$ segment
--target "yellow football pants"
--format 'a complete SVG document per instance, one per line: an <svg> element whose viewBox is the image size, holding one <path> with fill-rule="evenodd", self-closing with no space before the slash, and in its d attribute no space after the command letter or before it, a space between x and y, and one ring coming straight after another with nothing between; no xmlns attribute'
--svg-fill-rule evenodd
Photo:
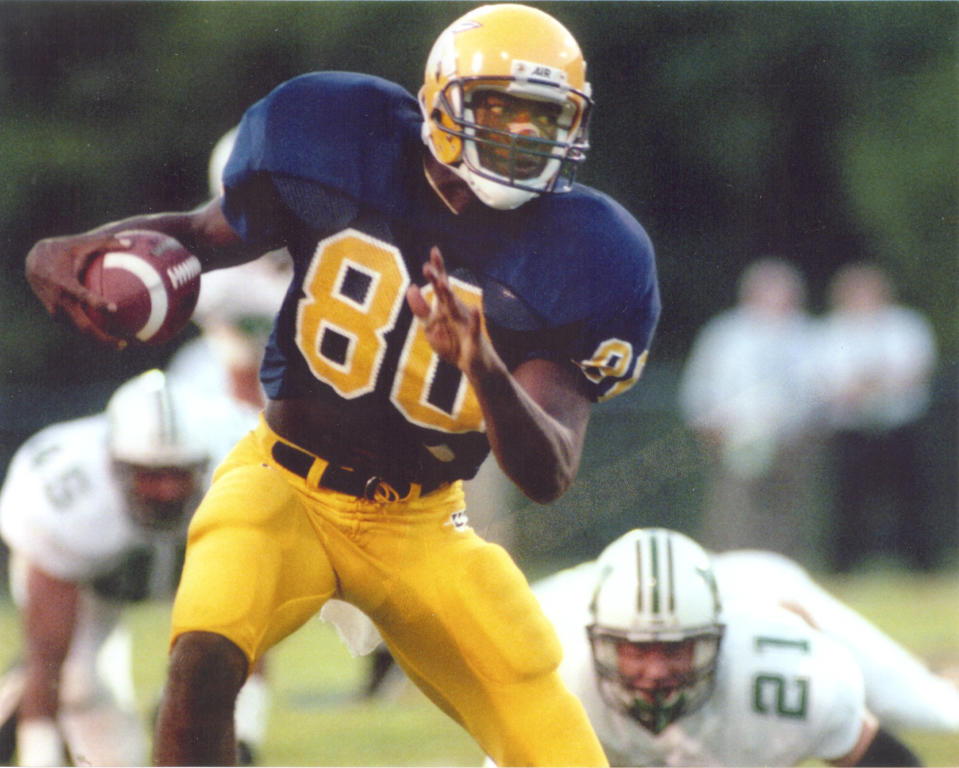
<svg viewBox="0 0 959 768"><path fill-rule="evenodd" d="M578 700L567 691L556 671L562 650L523 575L503 549L481 539L470 528L454 524L454 515L464 507L460 482L425 496L390 502L354 498L315 486L323 464L317 461L306 480L273 462L270 450L277 437L262 420L256 430L241 441L216 471L212 487L191 521L185 566L173 609L172 640L187 631L215 632L228 638L244 651L252 665L262 654L313 616L332 596L351 602L370 616L404 671L443 711L462 724L497 765L607 765L603 752Z"/></svg>

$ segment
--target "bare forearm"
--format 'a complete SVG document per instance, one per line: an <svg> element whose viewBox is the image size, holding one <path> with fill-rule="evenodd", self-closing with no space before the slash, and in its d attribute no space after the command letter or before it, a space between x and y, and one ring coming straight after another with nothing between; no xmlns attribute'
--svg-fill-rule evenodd
<svg viewBox="0 0 959 768"><path fill-rule="evenodd" d="M25 719L55 719L59 706L59 676L60 666L52 668L40 659L29 659L26 664L26 674L23 693L20 706L21 716Z"/></svg>
<svg viewBox="0 0 959 768"><path fill-rule="evenodd" d="M576 476L588 419L590 400L585 390L584 378L570 366L543 359L529 359L510 373L483 328L480 308L466 306L451 289L443 260L438 248L434 247L423 271L435 293L435 301L429 303L418 286L412 285L407 293L407 301L414 315L422 321L429 343L441 359L459 368L468 378L483 411L488 440L501 468L528 497L540 503L552 502L566 491Z"/></svg>
<svg viewBox="0 0 959 768"><path fill-rule="evenodd" d="M575 479L579 466L588 404L580 403L571 406L566 413L572 421L572 427L551 416L507 370L501 361L481 372L472 372L469 377L482 407L490 446L502 469L529 498L539 503L548 503L563 495Z"/></svg>
<svg viewBox="0 0 959 768"><path fill-rule="evenodd" d="M217 201L213 201L190 212L169 212L134 216L98 227L90 233L114 234L128 229L146 229L164 233L179 241L184 247L199 258L204 267L204 271L235 265L259 255L243 248L241 241L226 221Z"/></svg>
<svg viewBox="0 0 959 768"><path fill-rule="evenodd" d="M20 713L25 718L54 718L58 710L60 672L69 650L77 615L79 595L76 585L53 577L31 565L27 578L27 600L23 610L26 678Z"/></svg>

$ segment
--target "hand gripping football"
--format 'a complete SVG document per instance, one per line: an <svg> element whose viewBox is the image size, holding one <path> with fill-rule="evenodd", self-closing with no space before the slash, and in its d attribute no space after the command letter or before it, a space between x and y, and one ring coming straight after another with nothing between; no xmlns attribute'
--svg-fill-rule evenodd
<svg viewBox="0 0 959 768"><path fill-rule="evenodd" d="M201 267L199 260L174 239L161 233L143 230L130 230L115 234L116 239L130 243L126 249L100 253L92 259L83 276L84 285L89 290L116 304L116 314L87 308L87 314L100 329L120 338L150 344L162 344L176 336L191 319L199 295Z"/></svg>

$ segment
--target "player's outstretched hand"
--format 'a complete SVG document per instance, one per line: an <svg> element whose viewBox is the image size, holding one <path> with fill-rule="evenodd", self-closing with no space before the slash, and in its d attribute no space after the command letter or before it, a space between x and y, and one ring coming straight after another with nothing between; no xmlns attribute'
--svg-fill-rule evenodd
<svg viewBox="0 0 959 768"><path fill-rule="evenodd" d="M476 371L477 366L482 365L485 349L479 308L466 305L451 289L443 258L438 248L434 246L431 250L429 261L424 264L423 273L430 283L435 294L433 302L429 303L418 286L412 284L407 293L407 301L414 314L424 323L426 335L433 349L441 359L456 366L467 374Z"/></svg>
<svg viewBox="0 0 959 768"><path fill-rule="evenodd" d="M68 319L81 332L92 336L100 341L122 347L127 342L106 333L95 325L85 311L85 306L107 312L116 312L116 306L88 290L81 282L81 277L89 262L97 253L126 247L122 241L108 234L88 234L70 237L42 239L31 249L26 259L26 277L35 294L49 313L56 319Z"/></svg>

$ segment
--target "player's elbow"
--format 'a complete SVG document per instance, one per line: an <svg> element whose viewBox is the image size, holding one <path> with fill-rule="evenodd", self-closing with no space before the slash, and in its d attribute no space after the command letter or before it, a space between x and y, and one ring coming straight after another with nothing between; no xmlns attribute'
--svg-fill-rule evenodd
<svg viewBox="0 0 959 768"><path fill-rule="evenodd" d="M556 463L549 471L535 472L523 480L517 482L519 487L530 500L540 504L547 504L555 501L565 494L575 479L577 471L577 464L568 460Z"/></svg>
<svg viewBox="0 0 959 768"><path fill-rule="evenodd" d="M545 485L541 487L529 487L521 489L526 497L538 504L548 504L557 500L565 493L566 489L558 485L547 487Z"/></svg>
<svg viewBox="0 0 959 768"><path fill-rule="evenodd" d="M858 742L848 754L838 760L828 761L835 766L869 766L876 768L883 766L902 768L922 765L921 761L915 753L888 731L879 727L873 715L867 713Z"/></svg>
<svg viewBox="0 0 959 768"><path fill-rule="evenodd" d="M531 500L540 504L547 504L555 501L567 492L577 476L581 457L585 431L585 418L577 429L561 425L556 429L533 432L509 444L506 453L497 452L501 467L523 493Z"/></svg>

